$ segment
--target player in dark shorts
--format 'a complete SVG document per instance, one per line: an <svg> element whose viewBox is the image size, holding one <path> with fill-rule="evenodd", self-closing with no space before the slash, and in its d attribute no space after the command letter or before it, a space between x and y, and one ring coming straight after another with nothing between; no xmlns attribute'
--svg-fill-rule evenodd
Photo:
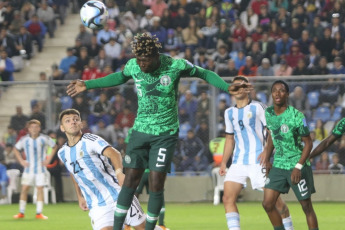
<svg viewBox="0 0 345 230"><path fill-rule="evenodd" d="M135 36L132 44L132 48L135 58L129 60L123 70L124 71L114 73L102 78L86 81L76 80L71 82L67 88L67 94L74 96L88 89L112 87L118 85L126 83L128 80L133 79L137 90L138 102L138 108L137 115L129 140L124 159L124 163L126 177L120 193L115 214L115 221L114 230L121 230L127 212L130 207L135 191L139 183L145 169L150 168L149 182L149 196L146 226L146 230L150 230L154 229L161 209L164 202L164 185L166 173L170 171L171 162L178 138L178 131L179 127L178 116L178 85L181 78L186 77L196 77L202 79L220 89L235 94L243 90L251 90L252 86L246 83L230 86L215 73L197 66L184 59L174 59L169 56L158 53L161 46L157 38L153 37L146 33Z"/></svg>
<svg viewBox="0 0 345 230"><path fill-rule="evenodd" d="M292 188L305 213L309 230L314 230L318 229L317 218L312 205L311 198L311 194L315 192L312 172L308 158L312 147L312 142L310 137L309 130L304 115L299 111L293 107L288 105L289 91L289 87L284 81L278 80L272 84L271 92L273 101L273 106L268 107L265 112L268 132L268 140L265 159L266 168L268 175L265 184L263 206L268 215L271 222L275 230L284 229L281 217L275 206L276 201L281 193L288 193L289 189ZM269 161L273 151L275 149L274 161L272 167Z"/></svg>

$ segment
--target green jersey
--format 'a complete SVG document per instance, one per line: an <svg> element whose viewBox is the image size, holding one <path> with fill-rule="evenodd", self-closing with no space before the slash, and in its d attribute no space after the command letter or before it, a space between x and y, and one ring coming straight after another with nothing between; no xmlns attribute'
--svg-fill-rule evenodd
<svg viewBox="0 0 345 230"><path fill-rule="evenodd" d="M137 131L153 135L159 135L164 133L169 134L173 134L177 132L179 127L178 114L178 105L177 101L178 95L178 84L181 77L186 77L191 76L200 78L225 91L228 89L228 84L224 81L216 74L211 71L206 70L196 66L184 59L174 59L165 55L160 55L160 67L152 73L146 73L142 72L135 58L128 61L124 69L121 73L117 73L111 74L103 78L87 81L85 82L87 89L94 88L110 87L124 83L132 78L136 86L138 99L138 110L133 129Z"/></svg>
<svg viewBox="0 0 345 230"><path fill-rule="evenodd" d="M338 137L342 136L345 132L345 118L342 118L336 125L332 132L332 134Z"/></svg>
<svg viewBox="0 0 345 230"><path fill-rule="evenodd" d="M267 127L270 131L275 149L275 152L273 166L277 168L288 170L293 169L298 162L301 156L303 150L303 146L301 140L301 136L309 136L309 130L303 113L291 106L288 106L282 114L278 115L275 114L273 106L266 108L265 114L267 125Z"/></svg>

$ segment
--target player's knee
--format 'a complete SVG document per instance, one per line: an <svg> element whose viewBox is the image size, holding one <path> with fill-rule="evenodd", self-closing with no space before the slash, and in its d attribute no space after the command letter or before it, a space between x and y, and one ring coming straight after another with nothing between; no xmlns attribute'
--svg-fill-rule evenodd
<svg viewBox="0 0 345 230"><path fill-rule="evenodd" d="M275 205L271 202L269 202L265 200L262 202L262 205L266 212L271 212L275 207Z"/></svg>
<svg viewBox="0 0 345 230"><path fill-rule="evenodd" d="M305 214L309 214L313 212L313 210L312 203L310 202L304 202L302 203L301 201L302 208Z"/></svg>
<svg viewBox="0 0 345 230"><path fill-rule="evenodd" d="M222 198L224 204L235 204L236 202L236 197L226 194L224 194Z"/></svg>

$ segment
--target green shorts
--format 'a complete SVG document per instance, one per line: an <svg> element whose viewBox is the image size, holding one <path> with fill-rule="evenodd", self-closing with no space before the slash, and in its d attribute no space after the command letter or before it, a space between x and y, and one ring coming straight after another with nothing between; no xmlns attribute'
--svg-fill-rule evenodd
<svg viewBox="0 0 345 230"><path fill-rule="evenodd" d="M139 132L133 129L130 135L123 164L125 168L133 168L150 169L150 171L169 172L171 167L171 163L176 146L178 138L178 134L171 135L167 134L161 135L153 135Z"/></svg>
<svg viewBox="0 0 345 230"><path fill-rule="evenodd" d="M142 192L145 186L146 190L146 193L149 194L149 176L150 172L149 170L145 170L144 174L143 175L137 188L136 193L141 194L142 194Z"/></svg>
<svg viewBox="0 0 345 230"><path fill-rule="evenodd" d="M273 167L270 171L265 183L265 188L271 189L277 191L281 193L288 193L290 188L291 187L296 196L298 200L304 200L310 198L312 193L315 193L315 191L312 171L311 166L305 165L301 171L301 181L297 184L292 184L291 180L291 176L292 170L286 170Z"/></svg>

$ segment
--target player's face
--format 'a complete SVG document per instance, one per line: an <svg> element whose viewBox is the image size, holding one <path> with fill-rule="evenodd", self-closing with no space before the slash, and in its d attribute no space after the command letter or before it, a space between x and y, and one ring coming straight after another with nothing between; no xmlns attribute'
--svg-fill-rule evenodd
<svg viewBox="0 0 345 230"><path fill-rule="evenodd" d="M40 125L36 124L30 124L28 128L28 132L30 135L31 136L38 136L40 132L41 128L40 129Z"/></svg>
<svg viewBox="0 0 345 230"><path fill-rule="evenodd" d="M159 64L159 55L155 55L157 56L137 56L136 59L137 59L137 63L139 66L142 72L146 73L150 73L154 71L158 68Z"/></svg>
<svg viewBox="0 0 345 230"><path fill-rule="evenodd" d="M81 120L79 116L75 114L68 114L70 115L65 115L62 119L62 121L60 127L61 131L66 133L67 134L74 135L79 134L82 128L82 124Z"/></svg>
<svg viewBox="0 0 345 230"><path fill-rule="evenodd" d="M284 85L280 83L278 83L274 85L272 89L272 97L274 105L281 106L286 105L289 94L286 89Z"/></svg>

